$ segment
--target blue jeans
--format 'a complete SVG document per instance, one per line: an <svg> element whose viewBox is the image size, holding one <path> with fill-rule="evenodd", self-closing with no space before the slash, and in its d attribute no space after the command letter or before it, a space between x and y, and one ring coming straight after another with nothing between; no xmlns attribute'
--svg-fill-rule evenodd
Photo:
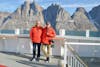
<svg viewBox="0 0 100 67"><path fill-rule="evenodd" d="M40 56L40 51L41 43L33 43L33 58L35 58L36 54L36 46L37 48L37 58L41 57Z"/></svg>

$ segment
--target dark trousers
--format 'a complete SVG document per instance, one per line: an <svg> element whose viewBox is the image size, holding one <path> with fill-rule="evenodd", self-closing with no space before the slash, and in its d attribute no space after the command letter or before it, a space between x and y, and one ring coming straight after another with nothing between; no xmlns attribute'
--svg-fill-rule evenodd
<svg viewBox="0 0 100 67"><path fill-rule="evenodd" d="M37 48L37 58L40 57L40 51L41 43L33 43L33 58L35 58L36 54L36 46Z"/></svg>

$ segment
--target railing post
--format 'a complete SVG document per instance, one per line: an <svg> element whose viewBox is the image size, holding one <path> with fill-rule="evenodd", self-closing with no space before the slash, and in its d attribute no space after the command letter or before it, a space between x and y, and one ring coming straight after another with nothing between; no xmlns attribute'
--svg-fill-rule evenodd
<svg viewBox="0 0 100 67"><path fill-rule="evenodd" d="M61 37L62 36L65 36L65 29L60 29L59 33Z"/></svg>
<svg viewBox="0 0 100 67"><path fill-rule="evenodd" d="M71 62L71 67L74 65L72 63L73 59L71 55L71 60L70 64Z"/></svg>
<svg viewBox="0 0 100 67"><path fill-rule="evenodd" d="M20 33L20 29L15 29L15 34L19 35Z"/></svg>
<svg viewBox="0 0 100 67"><path fill-rule="evenodd" d="M65 42L64 47L64 67L66 67L67 63L67 55L68 57L67 52L68 52L67 48L67 44Z"/></svg>
<svg viewBox="0 0 100 67"><path fill-rule="evenodd" d="M60 37L61 36L65 36L65 29L60 29L59 32ZM64 53L63 50L64 52L64 47L62 45L61 48L61 56L65 55L64 54Z"/></svg>
<svg viewBox="0 0 100 67"><path fill-rule="evenodd" d="M89 37L90 35L90 31L88 30L86 30L86 37Z"/></svg>
<svg viewBox="0 0 100 67"><path fill-rule="evenodd" d="M20 29L15 29L15 34L18 35L20 34ZM20 53L20 46L22 46L18 44L17 46L17 50L16 53ZM18 38L17 41L19 41Z"/></svg>

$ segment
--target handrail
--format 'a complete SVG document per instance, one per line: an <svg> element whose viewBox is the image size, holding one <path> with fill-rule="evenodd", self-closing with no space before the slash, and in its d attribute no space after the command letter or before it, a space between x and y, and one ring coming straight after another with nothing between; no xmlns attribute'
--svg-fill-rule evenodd
<svg viewBox="0 0 100 67"><path fill-rule="evenodd" d="M64 36L57 35L56 38L58 38L62 39L60 38L65 39L75 39L88 40L92 40L95 41L93 40L100 41L100 37L90 37L78 36L66 36L68 35ZM25 38L29 38L29 34L0 34L0 37L14 37Z"/></svg>
<svg viewBox="0 0 100 67"><path fill-rule="evenodd" d="M84 65L86 67L88 67L86 63L80 58L78 54L72 47L72 46L67 44L67 47L73 54L78 60L78 61Z"/></svg>
<svg viewBox="0 0 100 67"><path fill-rule="evenodd" d="M84 43L80 42L82 43L76 42L65 42L65 44L76 45L100 45L100 43Z"/></svg>
<svg viewBox="0 0 100 67"><path fill-rule="evenodd" d="M100 41L100 37L91 37L79 36L71 36L65 35L67 36L61 36L57 35L56 37L68 39L75 39L79 40L77 39L82 40L92 40L95 41L93 40Z"/></svg>

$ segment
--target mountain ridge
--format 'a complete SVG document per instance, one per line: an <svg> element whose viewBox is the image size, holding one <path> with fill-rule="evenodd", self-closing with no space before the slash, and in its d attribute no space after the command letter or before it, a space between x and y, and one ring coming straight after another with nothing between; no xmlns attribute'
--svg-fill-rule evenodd
<svg viewBox="0 0 100 67"><path fill-rule="evenodd" d="M75 12L74 12L72 16L63 8L60 5L56 4L52 4L46 9L44 9L34 1L33 2L25 1L24 4L23 4L19 7L12 13L4 19L0 28L1 29L17 29L15 28L24 29L29 29L34 25L36 20L40 20L42 23L43 24L48 21L50 21L52 26L54 27L54 29L58 31L60 29L71 30L84 31L88 29L93 31L97 31L98 30L94 24L92 23L91 22L89 18L89 13L87 12L86 11L83 7L78 7Z"/></svg>
<svg viewBox="0 0 100 67"><path fill-rule="evenodd" d="M100 5L97 6L91 9L93 10L89 11L89 13L91 17L91 18L94 22L94 23L99 30L100 32L100 12L99 14L100 10Z"/></svg>

